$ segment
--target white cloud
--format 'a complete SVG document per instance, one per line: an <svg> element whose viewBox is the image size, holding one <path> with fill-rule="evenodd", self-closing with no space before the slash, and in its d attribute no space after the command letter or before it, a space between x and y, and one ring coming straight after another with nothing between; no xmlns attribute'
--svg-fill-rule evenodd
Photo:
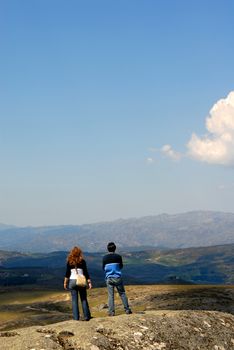
<svg viewBox="0 0 234 350"><path fill-rule="evenodd" d="M206 120L206 127L208 132L205 136L200 137L193 133L187 145L188 149L188 156L194 159L205 162L213 164L234 165L234 91L231 91L227 97L216 102L209 112L209 115Z"/></svg>
<svg viewBox="0 0 234 350"><path fill-rule="evenodd" d="M155 161L153 158L149 157L146 159L147 164L153 164Z"/></svg>
<svg viewBox="0 0 234 350"><path fill-rule="evenodd" d="M161 148L161 152L168 157L175 161L179 161L181 159L182 155L182 154L172 149L171 145L167 144L165 145Z"/></svg>
<svg viewBox="0 0 234 350"><path fill-rule="evenodd" d="M227 191L233 190L234 186L234 183L230 183L232 184L221 184L218 186L218 190L222 191L229 190Z"/></svg>

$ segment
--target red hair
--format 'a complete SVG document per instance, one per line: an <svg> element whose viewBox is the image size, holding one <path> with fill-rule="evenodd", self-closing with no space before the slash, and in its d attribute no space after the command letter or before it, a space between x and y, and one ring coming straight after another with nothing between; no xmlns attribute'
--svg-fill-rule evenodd
<svg viewBox="0 0 234 350"><path fill-rule="evenodd" d="M71 265L76 265L80 263L83 259L83 254L81 249L77 246L75 246L70 252L67 258L67 262Z"/></svg>

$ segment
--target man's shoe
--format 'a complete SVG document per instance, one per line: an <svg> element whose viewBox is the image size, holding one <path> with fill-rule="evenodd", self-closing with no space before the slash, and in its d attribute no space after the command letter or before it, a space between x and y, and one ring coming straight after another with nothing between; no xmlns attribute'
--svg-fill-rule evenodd
<svg viewBox="0 0 234 350"><path fill-rule="evenodd" d="M127 309L129 310L126 310L126 314L132 314L132 313L131 309Z"/></svg>
<svg viewBox="0 0 234 350"><path fill-rule="evenodd" d="M115 316L115 313L108 313L108 316Z"/></svg>

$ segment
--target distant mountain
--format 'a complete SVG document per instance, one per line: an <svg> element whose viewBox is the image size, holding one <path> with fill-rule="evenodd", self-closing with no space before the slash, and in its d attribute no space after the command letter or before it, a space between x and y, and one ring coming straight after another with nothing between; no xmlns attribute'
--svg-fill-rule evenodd
<svg viewBox="0 0 234 350"><path fill-rule="evenodd" d="M112 240L116 242L119 248L131 247L138 250L144 247L174 248L179 248L220 245L225 244L234 243L234 214L208 211L198 211L181 214L173 215L164 214L155 216L150 216L139 218L125 219L121 219L111 222L106 222L76 226L72 225L40 227L15 227L0 225L0 249L5 250L15 250L23 252L46 252L62 250L68 250L75 245L80 245L83 250L90 252L105 251L107 242Z"/></svg>
<svg viewBox="0 0 234 350"><path fill-rule="evenodd" d="M8 228L13 228L16 226L10 225L8 225L0 223L0 231L3 230L10 229Z"/></svg>

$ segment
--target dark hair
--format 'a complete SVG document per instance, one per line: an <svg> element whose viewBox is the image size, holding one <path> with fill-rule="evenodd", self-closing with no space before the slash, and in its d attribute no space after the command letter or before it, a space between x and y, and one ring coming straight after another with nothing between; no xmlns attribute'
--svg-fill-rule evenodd
<svg viewBox="0 0 234 350"><path fill-rule="evenodd" d="M114 242L109 242L107 246L107 250L110 252L115 252L116 248L116 246Z"/></svg>

